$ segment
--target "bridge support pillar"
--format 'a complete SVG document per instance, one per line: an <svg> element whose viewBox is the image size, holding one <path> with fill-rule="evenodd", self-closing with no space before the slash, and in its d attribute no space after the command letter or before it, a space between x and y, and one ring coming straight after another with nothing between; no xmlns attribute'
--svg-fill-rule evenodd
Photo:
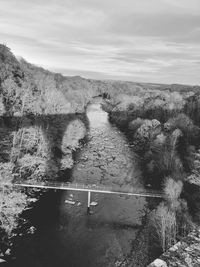
<svg viewBox="0 0 200 267"><path fill-rule="evenodd" d="M91 200L91 193L92 192L88 191L88 196L87 209L87 213L90 214L91 214L90 206Z"/></svg>

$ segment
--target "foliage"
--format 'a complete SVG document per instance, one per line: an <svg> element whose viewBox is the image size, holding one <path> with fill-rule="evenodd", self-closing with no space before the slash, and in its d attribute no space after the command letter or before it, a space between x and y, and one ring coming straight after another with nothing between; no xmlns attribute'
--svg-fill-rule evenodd
<svg viewBox="0 0 200 267"><path fill-rule="evenodd" d="M195 124L199 126L200 124L200 97L199 90L198 90L193 94L189 95L187 99L186 100L184 107L184 113L188 116L193 120Z"/></svg>
<svg viewBox="0 0 200 267"><path fill-rule="evenodd" d="M172 211L162 202L157 208L151 215L151 223L156 231L159 240L163 251L164 252L170 247L176 243L177 241L176 237L177 229L176 215L174 211Z"/></svg>
<svg viewBox="0 0 200 267"><path fill-rule="evenodd" d="M144 120L140 118L138 118L130 122L128 127L131 132L133 133L137 132L135 131L140 128L144 122Z"/></svg>
<svg viewBox="0 0 200 267"><path fill-rule="evenodd" d="M1 162L0 163L0 183L6 182L8 183L12 181L13 179L13 174L14 164L10 162L5 163Z"/></svg>
<svg viewBox="0 0 200 267"><path fill-rule="evenodd" d="M14 235L14 232L18 226L21 221L19 218L19 216L27 205L27 198L25 194L19 191L13 190L13 188L12 187L2 186L2 183L7 182L5 183L11 184L12 181L14 176L13 172L14 166L14 164L10 163L0 163L0 182L1 186L0 191L0 241L1 239L0 246L0 251L6 250L9 243L9 239Z"/></svg>
<svg viewBox="0 0 200 267"><path fill-rule="evenodd" d="M179 199L183 188L183 182L179 180L180 181L176 181L170 177L168 177L165 179L164 188L165 197L171 209L174 210L178 207L179 203Z"/></svg>
<svg viewBox="0 0 200 267"><path fill-rule="evenodd" d="M18 192L14 190L10 190L6 188L5 191L0 193L1 195L0 200L1 198L0 213L0 224L2 229L10 236L14 230L18 225L18 220L19 216L22 212L27 204L27 199L26 195L20 192ZM9 197L6 196L9 195Z"/></svg>
<svg viewBox="0 0 200 267"><path fill-rule="evenodd" d="M83 112L88 102L90 101L91 97L97 94L90 82L85 79L78 77L65 77L60 74L56 74L43 69L26 62L25 60L20 60L21 66L24 71L30 78L35 84L39 92L38 99L38 103L37 110L33 111L36 113L49 114L63 114L79 112Z"/></svg>
<svg viewBox="0 0 200 267"><path fill-rule="evenodd" d="M133 136L133 141L135 148L136 151L142 155L149 150L149 146L153 141L156 137L158 135L161 133L161 125L159 121L155 119L153 120L143 120L143 122L139 128L136 131Z"/></svg>
<svg viewBox="0 0 200 267"><path fill-rule="evenodd" d="M188 181L192 184L200 185L200 150L198 150L194 153L193 154L193 168L191 173L187 178Z"/></svg>
<svg viewBox="0 0 200 267"><path fill-rule="evenodd" d="M93 82L79 77L65 77L60 74L55 74L28 63L23 59L18 61L6 46L0 44L0 111L3 115L16 117L16 129L12 129L1 120L1 129L0 156L2 161L0 165L0 181L11 182L15 179L41 181L48 179L56 179L58 175L59 169L72 168L73 164L72 152L79 147L79 141L85 137L86 133L86 127L83 121L75 119L76 115L71 113L84 112L87 104L93 96L99 93L98 88L94 86ZM8 243L20 221L20 215L26 206L29 198L22 190L17 191L6 188L4 195L0 195L2 202L0 217L0 239ZM33 115L39 120L35 126L31 126ZM42 121L41 115L45 115L46 120ZM32 189L31 197L35 197ZM25 115L22 120L18 118ZM62 133L64 136L61 143Z"/></svg>
<svg viewBox="0 0 200 267"><path fill-rule="evenodd" d="M187 176L191 172L194 167L194 151L198 148L200 132L199 130L200 120L200 113L199 106L200 100L198 87L194 87L175 85L161 86L137 84L138 88L132 84L128 85L123 92L117 89L114 95L111 88L110 99L107 103L106 109L109 114L110 120L127 133L134 150L140 157L143 173L147 183L151 183L154 188L162 188L165 193L165 199L152 214L150 219L160 241L161 246L164 251L175 243L179 236L184 237L192 228L192 220L189 214L187 204L185 200L181 198L183 194L183 185ZM198 181L200 176L196 175ZM196 164L199 168L200 164Z"/></svg>
<svg viewBox="0 0 200 267"><path fill-rule="evenodd" d="M18 160L18 161L15 168L15 171L18 175L20 180L24 180L31 179L35 181L40 180L47 178L46 175L46 160L40 157L35 156L28 154L27 154Z"/></svg>
<svg viewBox="0 0 200 267"><path fill-rule="evenodd" d="M187 140L191 142L195 137L195 141L196 140L199 134L199 129L198 127L194 125L193 121L186 115L182 113L181 113L176 116L169 119L164 125L165 129L170 131L172 132L177 128L181 130L184 136Z"/></svg>

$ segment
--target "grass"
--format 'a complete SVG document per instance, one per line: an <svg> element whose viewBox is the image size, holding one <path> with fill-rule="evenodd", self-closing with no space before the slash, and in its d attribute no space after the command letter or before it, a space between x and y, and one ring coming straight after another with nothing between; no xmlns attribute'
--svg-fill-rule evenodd
<svg viewBox="0 0 200 267"><path fill-rule="evenodd" d="M162 202L152 214L151 223L156 232L159 241L163 252L164 252L170 247L174 245L177 241L176 237L177 233L176 213L170 209Z"/></svg>
<svg viewBox="0 0 200 267"><path fill-rule="evenodd" d="M183 187L183 182L179 180L180 181L175 181L173 178L169 177L168 176L165 180L164 185L164 189L165 197L167 201L169 206L170 206L171 210L176 210L179 204L179 200Z"/></svg>

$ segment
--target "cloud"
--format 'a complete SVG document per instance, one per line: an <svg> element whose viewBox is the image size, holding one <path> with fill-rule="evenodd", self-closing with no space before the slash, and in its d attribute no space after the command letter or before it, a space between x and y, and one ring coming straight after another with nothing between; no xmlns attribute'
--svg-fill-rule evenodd
<svg viewBox="0 0 200 267"><path fill-rule="evenodd" d="M110 31L114 32L114 33L122 35L141 36L146 36L157 37L169 40L172 38L173 40L181 37L182 39L186 38L191 35L191 31L194 31L200 28L200 16L196 15L174 14L160 14L155 16L154 14L148 15L140 15L142 14L130 15L121 14L114 19L109 27L111 27Z"/></svg>
<svg viewBox="0 0 200 267"><path fill-rule="evenodd" d="M32 1L22 0L1 0L0 13L0 42L5 43L12 49L14 53L23 57L33 63L54 70L60 70L63 74L83 75L84 77L118 79L155 82L200 84L200 0L129 0L123 1L109 0L36 0Z"/></svg>

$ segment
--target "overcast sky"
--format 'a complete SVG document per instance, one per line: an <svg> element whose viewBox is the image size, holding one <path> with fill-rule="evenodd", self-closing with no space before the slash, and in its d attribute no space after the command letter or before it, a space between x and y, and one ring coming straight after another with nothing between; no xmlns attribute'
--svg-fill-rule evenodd
<svg viewBox="0 0 200 267"><path fill-rule="evenodd" d="M200 0L0 0L0 42L8 45L15 54L23 57L30 62L67 75L80 75L87 78L106 79L115 79L150 82L175 83L200 84Z"/></svg>

